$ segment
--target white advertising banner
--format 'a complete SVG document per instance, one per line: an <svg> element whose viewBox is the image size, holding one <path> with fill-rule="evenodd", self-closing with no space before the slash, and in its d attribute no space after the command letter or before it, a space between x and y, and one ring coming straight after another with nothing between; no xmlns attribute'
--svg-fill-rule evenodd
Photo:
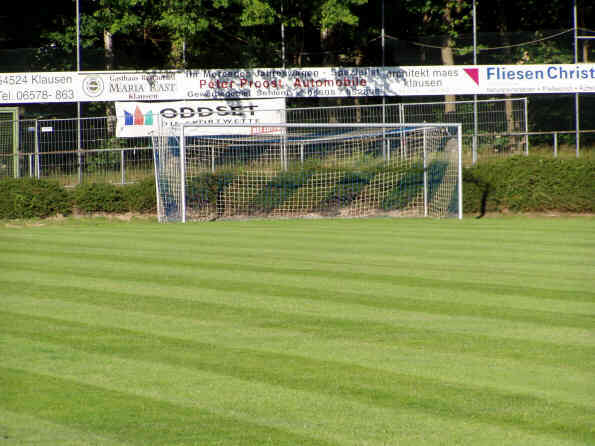
<svg viewBox="0 0 595 446"><path fill-rule="evenodd" d="M117 127L116 132L116 137L140 137L158 133L159 127L178 126L184 124L217 124L221 127L196 128L188 127L184 133L189 136L196 135L244 135L256 131L260 133L278 133L281 129L274 127L233 127L237 124L250 124L257 125L261 123L274 124L285 122L285 99L281 98L271 99L215 100L203 101L142 102L116 102Z"/></svg>
<svg viewBox="0 0 595 446"><path fill-rule="evenodd" d="M249 69L180 70L156 71L8 73L0 75L0 104L10 104L57 102L122 101L157 101L223 99L314 97L343 97L440 95L562 93L584 93L595 92L595 63L578 64L443 66L302 68L280 69L271 68Z"/></svg>

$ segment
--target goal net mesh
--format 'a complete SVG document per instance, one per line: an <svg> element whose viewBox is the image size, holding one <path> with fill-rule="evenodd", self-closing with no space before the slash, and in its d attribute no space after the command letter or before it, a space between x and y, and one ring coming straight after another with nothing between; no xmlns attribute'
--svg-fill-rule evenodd
<svg viewBox="0 0 595 446"><path fill-rule="evenodd" d="M459 126L446 124L390 126L376 124L358 125L285 124L272 127L241 127L241 134L221 135L210 126L206 132L201 126L167 127L153 138L154 148L158 216L161 222L240 217L371 216L377 215L446 217L459 215L458 187L460 168Z"/></svg>

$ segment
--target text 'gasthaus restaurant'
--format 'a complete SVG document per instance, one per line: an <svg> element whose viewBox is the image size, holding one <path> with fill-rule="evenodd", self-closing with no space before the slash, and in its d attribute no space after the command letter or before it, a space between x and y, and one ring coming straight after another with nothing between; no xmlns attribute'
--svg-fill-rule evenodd
<svg viewBox="0 0 595 446"><path fill-rule="evenodd" d="M510 69L503 67L487 67L487 80L576 80L591 80L595 79L595 68L585 68L578 66L571 68L559 66L547 66L549 67Z"/></svg>

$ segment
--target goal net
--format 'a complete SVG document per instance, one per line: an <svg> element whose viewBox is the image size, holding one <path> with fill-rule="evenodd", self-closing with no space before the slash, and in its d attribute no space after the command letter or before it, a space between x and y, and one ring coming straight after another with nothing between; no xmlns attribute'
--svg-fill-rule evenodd
<svg viewBox="0 0 595 446"><path fill-rule="evenodd" d="M243 125L232 128L214 125L166 127L153 137L158 217L163 222L239 217L378 216L445 217L449 216L462 217L461 125L456 124L261 124L259 126Z"/></svg>

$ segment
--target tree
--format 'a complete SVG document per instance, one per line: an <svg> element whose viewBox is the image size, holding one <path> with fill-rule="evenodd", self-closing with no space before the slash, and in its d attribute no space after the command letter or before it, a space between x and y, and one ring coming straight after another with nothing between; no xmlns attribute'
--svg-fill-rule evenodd
<svg viewBox="0 0 595 446"><path fill-rule="evenodd" d="M455 65L454 48L458 38L461 33L469 30L472 24L472 2L468 0L408 0L406 3L408 8L418 14L422 19L421 25L418 30L419 33L432 33L442 35L441 54L441 60L444 65ZM447 103L445 112L450 112L455 111L454 96L444 96Z"/></svg>
<svg viewBox="0 0 595 446"><path fill-rule="evenodd" d="M318 63L323 65L336 64L341 57L335 56L343 44L351 41L359 22L357 7L367 4L368 0L326 0L322 1L310 0L305 1L287 0L241 0L242 6L241 24L244 26L271 25L283 26L291 36L287 39L290 64L301 66L305 61L302 56L307 45L316 43L314 52L324 55ZM316 42L315 35L319 36Z"/></svg>

